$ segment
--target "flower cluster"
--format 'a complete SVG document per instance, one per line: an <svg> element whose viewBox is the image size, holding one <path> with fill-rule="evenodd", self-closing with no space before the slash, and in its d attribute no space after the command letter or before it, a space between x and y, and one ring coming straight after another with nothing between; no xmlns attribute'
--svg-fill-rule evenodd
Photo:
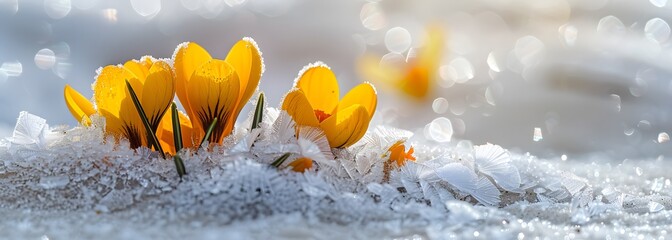
<svg viewBox="0 0 672 240"><path fill-rule="evenodd" d="M92 115L101 115L106 121L105 132L117 139L128 139L132 148L143 146L160 150L152 141L156 141L167 153L176 154L176 138L181 141L180 146L187 148L200 147L200 143L221 144L225 138L231 134L241 110L257 90L264 71L263 57L256 43L250 38L244 38L235 44L224 59L213 58L204 48L193 42L180 44L171 59L155 59L148 56L128 61L122 65L112 65L101 68L92 87L94 95L92 102L69 86L65 86L64 93L66 104L74 117L84 125L90 125ZM353 89L340 100L338 83L334 74L325 64L319 62L309 65L301 71L292 88L280 104L296 124L294 136L298 138L302 129L311 128L321 132L332 148L344 148L352 145L364 136L374 113L377 103L376 91L370 83L362 83ZM296 171L303 171L312 167L313 159L305 155L288 164ZM173 101L176 94L186 113L179 112L176 117L166 113ZM394 149L395 159L399 153ZM180 128L173 128L175 123ZM179 124L172 121L179 120Z"/></svg>

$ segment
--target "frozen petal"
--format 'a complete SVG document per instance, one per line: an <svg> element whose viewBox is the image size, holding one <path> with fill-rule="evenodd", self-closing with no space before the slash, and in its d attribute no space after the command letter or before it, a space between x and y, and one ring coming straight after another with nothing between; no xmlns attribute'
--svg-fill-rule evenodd
<svg viewBox="0 0 672 240"><path fill-rule="evenodd" d="M212 59L208 52L198 44L192 42L184 43L178 46L173 56L173 60L175 73L176 87L176 93L191 120L196 118L192 109L187 93L187 86L189 81L195 70L199 68L203 64ZM195 121L194 120L194 124L200 124Z"/></svg>
<svg viewBox="0 0 672 240"><path fill-rule="evenodd" d="M262 75L263 67L263 60L255 42L250 38L245 38L235 44L231 49L226 57L225 61L232 65L238 75L240 82L239 103L236 112L239 112L249 100L256 90Z"/></svg>
<svg viewBox="0 0 672 240"><path fill-rule="evenodd" d="M377 102L377 96L376 91L373 85L369 83L362 83L357 86L348 92L338 105L337 111L340 111L355 104L358 104L362 106L366 109L370 116L373 116L376 108Z"/></svg>
<svg viewBox="0 0 672 240"><path fill-rule="evenodd" d="M85 119L85 123L88 124L90 123L89 116L96 112L93 106L93 104L80 93L68 85L66 85L64 91L64 95L66 104L69 110L75 119L79 122Z"/></svg>
<svg viewBox="0 0 672 240"><path fill-rule="evenodd" d="M141 120L130 97L125 81L134 82L138 82L137 78L130 72L119 66L106 66L101 71L93 85L94 95L94 100L99 112L106 120L106 132L110 133L118 137L123 136L129 139L133 147L141 146L142 142L142 136L145 135ZM140 91L134 86L136 93Z"/></svg>
<svg viewBox="0 0 672 240"><path fill-rule="evenodd" d="M286 111L298 125L317 127L320 125L312 107L303 91L299 89L294 90L289 92L284 98L282 104L282 109Z"/></svg>
<svg viewBox="0 0 672 240"><path fill-rule="evenodd" d="M358 104L355 104L331 116L322 122L320 126L324 131L330 143L331 147L338 148L347 147L353 144L363 137L368 127L371 118L365 107Z"/></svg>
<svg viewBox="0 0 672 240"><path fill-rule="evenodd" d="M162 119L156 132L158 140L165 151L171 154L175 155L175 148L173 132L172 119L171 114L164 114ZM191 137L194 131L191 122L187 116L183 112L179 111L178 114L180 121L180 125L182 137L183 147L188 148L194 147L196 144L196 140Z"/></svg>
<svg viewBox="0 0 672 240"><path fill-rule="evenodd" d="M141 103L151 126L155 131L161 119L164 114L169 107L174 97L175 91L175 83L172 71L170 67L167 63L158 60L150 69L142 88L143 96ZM134 91L139 91L139 88Z"/></svg>
<svg viewBox="0 0 672 240"><path fill-rule="evenodd" d="M340 98L338 83L336 77L330 69L325 65L318 62L318 63L307 66L300 75L295 85L304 92L306 97L310 103L314 110L319 110L325 113L331 113L337 106Z"/></svg>
<svg viewBox="0 0 672 240"><path fill-rule="evenodd" d="M230 121L230 117L234 112L239 91L239 83L238 78L232 66L223 60L212 59L199 67L193 74L190 80L187 84L187 95L195 115L192 119L192 123L199 122L195 125L200 127L199 131L204 134L206 129L214 121L214 117L218 119L209 141L219 143L232 131L234 122Z"/></svg>

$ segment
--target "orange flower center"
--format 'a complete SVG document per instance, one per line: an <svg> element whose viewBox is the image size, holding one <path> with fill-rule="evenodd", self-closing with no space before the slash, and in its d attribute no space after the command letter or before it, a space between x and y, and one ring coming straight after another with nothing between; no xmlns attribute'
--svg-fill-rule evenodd
<svg viewBox="0 0 672 240"><path fill-rule="evenodd" d="M300 158L299 158L288 164L291 166L293 171L298 172L303 172L307 169L311 168L313 164L313 163L312 159L304 157Z"/></svg>
<svg viewBox="0 0 672 240"><path fill-rule="evenodd" d="M390 155L389 156L389 160L397 163L397 166L400 167L404 165L406 160L414 161L417 159L413 156L414 150L413 146L412 148L411 146L407 153L405 150L405 145L400 141L399 141L393 145L389 148Z"/></svg>
<svg viewBox="0 0 672 240"><path fill-rule="evenodd" d="M332 115L328 114L321 110L314 110L315 114L317 118L320 123L327 119L327 118L331 116Z"/></svg>

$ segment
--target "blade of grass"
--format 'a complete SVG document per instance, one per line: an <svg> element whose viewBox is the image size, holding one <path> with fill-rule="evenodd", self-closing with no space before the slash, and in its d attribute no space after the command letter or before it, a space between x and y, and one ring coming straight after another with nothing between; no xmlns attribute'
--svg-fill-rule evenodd
<svg viewBox="0 0 672 240"><path fill-rule="evenodd" d="M157 139L155 134L152 130L147 117L144 112L144 110L135 92L129 82L126 79L126 86L129 91L134 104L137 111L142 121L148 136L148 140L155 148L161 155L164 159L166 158L165 154L159 143L158 139Z"/></svg>
<svg viewBox="0 0 672 240"><path fill-rule="evenodd" d="M181 180L183 176L187 174L186 169L184 165L183 161L179 155L180 154L177 154L173 156L173 157L176 167L177 172Z"/></svg>
<svg viewBox="0 0 672 240"><path fill-rule="evenodd" d="M288 159L291 154L292 153L285 153L274 161L271 165L272 166L276 168L277 168Z"/></svg>
<svg viewBox="0 0 672 240"><path fill-rule="evenodd" d="M218 119L216 116L213 121L208 128L206 133L204 137L199 145L200 146L202 146L205 141L210 138L211 135L218 120Z"/></svg>
<svg viewBox="0 0 672 240"><path fill-rule="evenodd" d="M263 91L259 96L255 110L253 119L251 129L255 129L258 128L263 119L264 101L265 101Z"/></svg>
<svg viewBox="0 0 672 240"><path fill-rule="evenodd" d="M179 155L179 151L183 148L183 145L181 133L181 123L179 117L179 115L176 104L173 102L171 105L171 115L173 127L174 146L176 153L173 157L178 175L181 180L183 176L187 174L185 166L183 161Z"/></svg>
<svg viewBox="0 0 672 240"><path fill-rule="evenodd" d="M171 105L171 114L173 126L172 125L173 129L174 143L175 151L178 152L183 148L183 145L181 133L181 123L179 117L179 115L176 104L173 102Z"/></svg>

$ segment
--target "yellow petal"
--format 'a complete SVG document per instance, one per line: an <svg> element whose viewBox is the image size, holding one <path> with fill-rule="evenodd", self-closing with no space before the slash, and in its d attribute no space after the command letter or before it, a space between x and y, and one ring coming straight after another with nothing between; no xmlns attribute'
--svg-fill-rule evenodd
<svg viewBox="0 0 672 240"><path fill-rule="evenodd" d="M368 127L371 118L366 109L366 108L358 104L355 104L338 112L320 123L320 128L322 128L332 148L340 148L347 147L355 143L364 136Z"/></svg>
<svg viewBox="0 0 672 240"><path fill-rule="evenodd" d="M193 112L191 104L187 95L187 86L189 81L195 70L199 68L203 64L212 59L208 52L199 45L190 41L189 43L184 43L178 46L173 56L176 84L176 93L182 105L190 118L195 119L196 117ZM195 125L201 124L197 121L194 121Z"/></svg>
<svg viewBox="0 0 672 240"><path fill-rule="evenodd" d="M339 98L340 97L338 83L336 78L332 71L327 66L320 62L316 62L316 63L306 66L295 83L295 86L303 91L313 109L322 111L326 113L332 112L338 104Z"/></svg>
<svg viewBox="0 0 672 240"><path fill-rule="evenodd" d="M162 61L157 61L150 68L142 89L135 89L136 92L141 91L143 92L142 97L140 100L146 115L153 130L156 130L161 119L164 114L169 107L174 97L175 91L175 83L171 67L166 63Z"/></svg>
<svg viewBox="0 0 672 240"><path fill-rule="evenodd" d="M94 101L99 111L105 110L114 117L119 119L119 114L121 107L122 100L127 97L126 90L126 86L124 82L124 76L127 72L122 67L114 66L106 66L101 71L97 77L96 81L92 84L94 95Z"/></svg>
<svg viewBox="0 0 672 240"><path fill-rule="evenodd" d="M163 149L173 155L176 153L175 151L173 131L172 122L172 116L169 114L165 114L162 119L157 130L156 134L159 141ZM181 130L183 145L184 148L191 148L195 146L195 140L191 138L193 130L191 123L188 117L181 111L177 113L179 114Z"/></svg>
<svg viewBox="0 0 672 240"><path fill-rule="evenodd" d="M292 170L296 172L305 172L305 171L313 166L313 161L309 158L303 157L295 160L288 164L291 168L292 166Z"/></svg>
<svg viewBox="0 0 672 240"><path fill-rule="evenodd" d="M366 109L370 116L373 116L377 105L377 96L376 91L373 85L367 82L368 83L363 83L350 90L341 101L338 106L337 111L340 111L353 105L358 104L362 106Z"/></svg>
<svg viewBox="0 0 672 240"><path fill-rule="evenodd" d="M406 93L417 98L424 98L433 86L435 76L438 71L438 69L444 45L443 30L438 26L432 26L427 28L427 38L419 52L416 59L412 62L410 67L402 82L401 89Z"/></svg>
<svg viewBox="0 0 672 240"><path fill-rule="evenodd" d="M409 95L420 99L425 97L429 91L431 82L431 76L434 71L426 66L422 66L418 65L410 68L408 72L399 85L400 89L405 93Z"/></svg>
<svg viewBox="0 0 672 240"><path fill-rule="evenodd" d="M282 104L282 109L286 111L293 119L298 125L317 127L319 126L319 122L311 105L308 101L304 93L299 89L294 89L287 94L284 98Z"/></svg>
<svg viewBox="0 0 672 240"><path fill-rule="evenodd" d="M240 88L238 105L236 111L238 114L256 90L262 75L263 67L263 59L256 43L250 38L244 38L235 44L231 49L226 57L225 61L232 65L236 72L240 81Z"/></svg>
<svg viewBox="0 0 672 240"><path fill-rule="evenodd" d="M425 67L429 69L437 69L440 61L445 43L443 29L438 25L432 25L427 28L427 38L424 43L418 54L418 64Z"/></svg>
<svg viewBox="0 0 672 240"><path fill-rule="evenodd" d="M385 88L397 91L402 84L403 77L406 73L407 66L403 65L397 66L398 65L393 66L388 64L381 63L380 56L366 55L359 59L357 64L358 70L363 79L370 81Z"/></svg>
<svg viewBox="0 0 672 240"><path fill-rule="evenodd" d="M199 122L198 126L201 126L200 132L204 134L206 129L213 121L216 116L219 119L216 125L209 141L219 143L232 131L234 122L229 120L235 109L240 87L238 78L232 66L223 60L212 59L204 64L193 73L190 80L187 84L187 96L195 115L191 123Z"/></svg>
<svg viewBox="0 0 672 240"><path fill-rule="evenodd" d="M66 104L69 110L73 116L78 122L82 122L83 120L86 125L90 124L89 116L96 112L94 108L92 103L81 94L66 84L64 91L64 95Z"/></svg>
<svg viewBox="0 0 672 240"><path fill-rule="evenodd" d="M172 127L172 118L169 114L165 114L160 122L159 126L156 131L156 136L161 146L164 151L170 153L171 155L175 155L174 141Z"/></svg>
<svg viewBox="0 0 672 240"><path fill-rule="evenodd" d="M140 80L142 84L146 78L149 74L149 68L151 67L152 63L151 58L149 57L144 57L140 60L130 60L125 63L124 63L123 67L128 70L136 76L138 80ZM147 61L149 61L149 65L148 63Z"/></svg>
<svg viewBox="0 0 672 240"><path fill-rule="evenodd" d="M125 82L125 80L134 81L138 81L131 72L119 66L106 66L101 71L93 85L94 95L94 100L99 112L106 120L106 132L114 135L118 137L122 136L128 138L132 147L136 147L142 144L145 135L141 120L129 95Z"/></svg>

